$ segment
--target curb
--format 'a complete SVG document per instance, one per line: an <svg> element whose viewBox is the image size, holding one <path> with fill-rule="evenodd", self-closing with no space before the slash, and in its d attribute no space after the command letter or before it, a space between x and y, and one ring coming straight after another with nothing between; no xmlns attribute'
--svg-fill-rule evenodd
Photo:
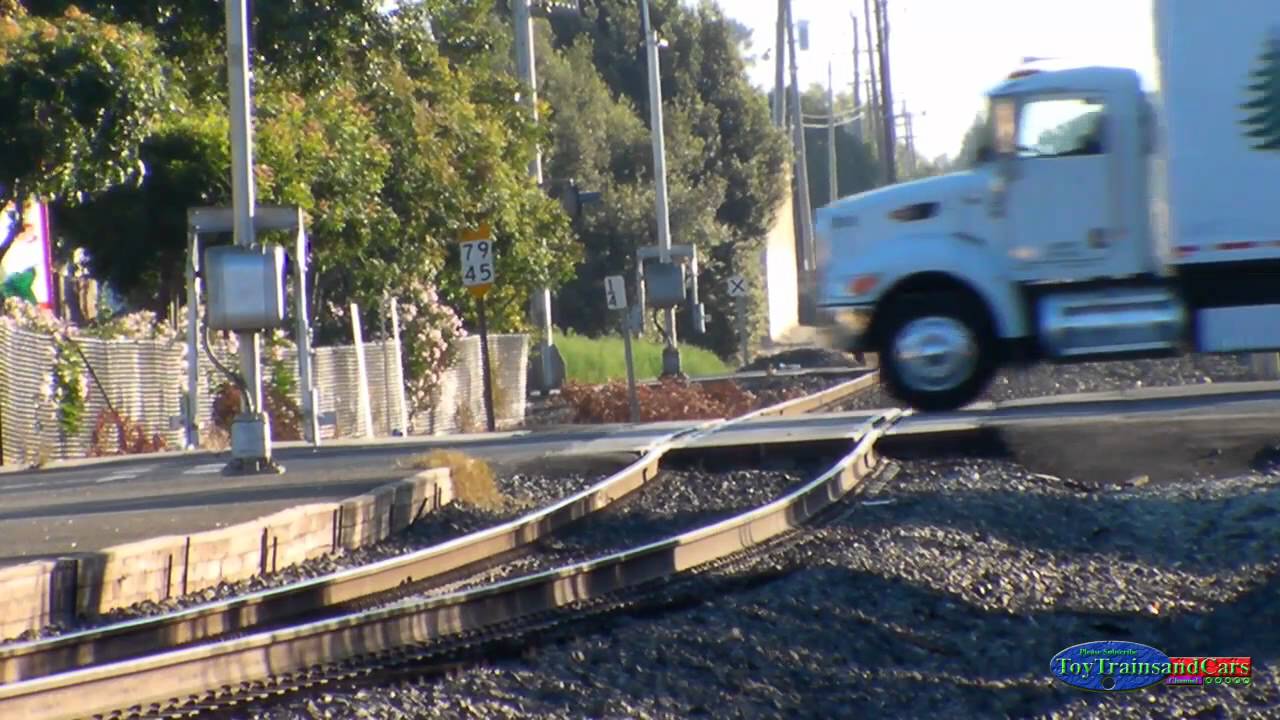
<svg viewBox="0 0 1280 720"><path fill-rule="evenodd" d="M141 602L159 602L280 570L340 550L351 550L383 540L454 500L453 485L448 468L427 470L342 501L297 506L239 524L189 535L170 535L109 547L100 551L23 564L0 570L0 638L9 638L53 624L70 624L78 617L92 617Z"/></svg>

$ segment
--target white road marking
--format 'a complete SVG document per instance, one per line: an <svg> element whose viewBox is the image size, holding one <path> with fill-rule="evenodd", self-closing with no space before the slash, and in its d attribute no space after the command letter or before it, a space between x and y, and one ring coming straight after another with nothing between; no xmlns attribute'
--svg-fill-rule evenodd
<svg viewBox="0 0 1280 720"><path fill-rule="evenodd" d="M196 466L183 471L183 475L204 475L220 473L224 467L224 463L211 463Z"/></svg>
<svg viewBox="0 0 1280 720"><path fill-rule="evenodd" d="M126 480L133 479L152 470L154 465L135 466L128 470L121 470L99 479L95 480L95 483L106 483L121 480Z"/></svg>

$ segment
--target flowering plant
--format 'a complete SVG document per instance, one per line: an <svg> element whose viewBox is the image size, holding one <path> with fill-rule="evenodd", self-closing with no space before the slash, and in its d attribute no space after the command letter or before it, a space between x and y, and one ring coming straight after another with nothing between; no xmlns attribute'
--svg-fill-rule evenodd
<svg viewBox="0 0 1280 720"><path fill-rule="evenodd" d="M440 299L435 286L416 278L403 289L404 300L399 307L402 324L402 338L407 389L412 418L434 407L442 377L454 363L456 356L456 341L466 336L460 316Z"/></svg>

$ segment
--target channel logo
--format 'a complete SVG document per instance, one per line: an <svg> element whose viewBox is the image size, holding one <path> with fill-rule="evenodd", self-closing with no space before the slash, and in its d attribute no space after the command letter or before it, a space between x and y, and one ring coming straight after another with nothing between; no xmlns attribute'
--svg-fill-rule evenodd
<svg viewBox="0 0 1280 720"><path fill-rule="evenodd" d="M1073 687L1100 692L1122 692L1139 690L1159 684L1174 686L1250 685L1252 680L1252 659L1248 657L1187 656L1171 657L1153 647L1128 641L1095 641L1072 646L1061 651L1050 660L1050 672L1059 680Z"/></svg>

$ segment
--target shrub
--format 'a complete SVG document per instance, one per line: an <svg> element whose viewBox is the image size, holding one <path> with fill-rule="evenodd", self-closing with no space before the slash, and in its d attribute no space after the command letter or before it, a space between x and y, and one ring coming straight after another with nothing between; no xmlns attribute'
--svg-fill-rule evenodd
<svg viewBox="0 0 1280 720"><path fill-rule="evenodd" d="M507 500L497 487L493 470L487 462L454 450L435 450L414 459L413 468L421 470L444 468L449 469L456 500L482 509L499 510L507 506Z"/></svg>
<svg viewBox="0 0 1280 720"><path fill-rule="evenodd" d="M664 379L654 385L637 386L637 396L640 412L640 422L650 422L726 418L750 412L756 406L755 396L728 380L699 383L676 379ZM560 394L574 411L574 423L624 423L630 420L628 391L626 382L617 381L594 386L565 382Z"/></svg>
<svg viewBox="0 0 1280 720"><path fill-rule="evenodd" d="M167 447L167 443L163 437L154 433L149 435L145 427L121 413L104 410L99 413L91 438L92 445L91 454L96 457L120 454L142 454L164 451Z"/></svg>
<svg viewBox="0 0 1280 720"><path fill-rule="evenodd" d="M265 410L270 419L272 441L290 441L302 439L301 431L302 423L301 411L297 403L274 384L268 384L263 387ZM214 426L229 434L233 419L240 412L242 394L238 386L228 382L224 382L218 386L211 411Z"/></svg>

